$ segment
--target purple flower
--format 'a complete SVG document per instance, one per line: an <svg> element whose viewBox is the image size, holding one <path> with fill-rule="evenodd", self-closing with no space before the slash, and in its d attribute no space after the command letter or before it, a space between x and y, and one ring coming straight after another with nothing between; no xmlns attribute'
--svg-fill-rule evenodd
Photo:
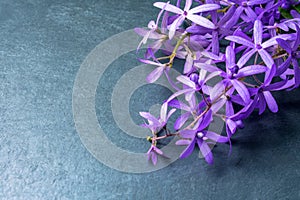
<svg viewBox="0 0 300 200"><path fill-rule="evenodd" d="M169 33L169 38L172 39L174 35L176 30L183 22L186 18L197 24L202 26L208 28L214 29L215 27L213 23L206 18L203 17L199 15L196 15L196 13L205 12L219 9L220 7L219 5L215 4L206 4L198 6L194 8L190 9L192 4L192 0L186 0L185 6L183 10L175 6L170 4L166 5L166 3L162 2L157 2L153 4L156 7L163 9L163 8L167 11L177 14L178 16L173 22L170 26Z"/></svg>
<svg viewBox="0 0 300 200"><path fill-rule="evenodd" d="M285 21L280 23L276 23L274 17L271 17L268 23L270 24L264 27L267 28L269 31L271 37L275 37L277 34L276 30L277 31L279 29L280 29L284 31L288 31L289 29L289 28L286 23Z"/></svg>
<svg viewBox="0 0 300 200"><path fill-rule="evenodd" d="M227 101L226 104L226 117L225 121L226 125L226 131L228 138L232 138L231 137L237 130L237 128L243 128L243 123L240 119L234 120L230 117L234 116L234 112L232 103L231 101ZM231 142L230 144L230 149L231 147Z"/></svg>
<svg viewBox="0 0 300 200"><path fill-rule="evenodd" d="M227 28L225 25L233 16L235 12L236 8L235 6L231 6L225 14L220 17L219 22L218 19L219 14L215 11L211 11L212 21L215 25L216 28L212 31L212 39L211 43L212 53L216 54L217 55L220 53L219 48L219 40L225 36L229 35L231 32L230 27L227 26ZM221 37L218 36L221 35Z"/></svg>
<svg viewBox="0 0 300 200"><path fill-rule="evenodd" d="M233 104L238 102L241 105L245 105L245 103L242 99L240 103L238 98L238 101L234 95L233 96L234 88L227 90L225 101L226 100L224 104L225 104L225 120L224 118L226 125L226 131L228 138L229 138L236 132L237 128L239 128L243 127L243 124L241 120L234 120L230 118L235 114L235 112L233 106ZM231 149L231 143L229 139L230 147Z"/></svg>
<svg viewBox="0 0 300 200"><path fill-rule="evenodd" d="M167 30L168 12L165 12L161 23L161 29L158 28L158 25L159 19L161 15L160 14L165 10L161 10L161 11L157 19L156 24L152 24L154 23L154 21L150 21L148 25L149 30L148 31L143 29L144 28L136 28L134 29L136 33L143 37L142 41L139 44L137 48L137 52L139 50L142 44L146 44L147 40L150 39L154 40L154 42L148 46L145 56L145 58L150 59L148 58L153 57L152 54L155 54L168 39Z"/></svg>
<svg viewBox="0 0 300 200"><path fill-rule="evenodd" d="M156 147L156 142L171 136L180 136L177 145L186 145L185 150L181 153L180 158L184 158L190 155L197 144L207 163L213 164L213 155L209 145L217 142L230 144L230 153L232 148L231 139L238 129L244 128L243 122L256 108L261 115L267 108L272 112L278 112L278 106L272 92L282 90L290 90L300 86L300 70L299 66L300 52L300 14L291 6L294 0L211 0L199 1L186 0L184 8L180 9L181 0L177 0L176 6L158 1L153 5L161 9L156 22L152 21L148 24L149 30L137 29L138 34L142 35L143 39L138 47L149 39L154 39L153 43L149 45L144 59L139 60L144 63L157 66L147 77L148 82L153 83L164 73L168 81L176 91L162 105L160 116L157 118L147 112L139 112L148 121L142 125L152 131L152 145L147 153L149 160L156 164L158 155L164 156L161 150ZM223 136L208 130L209 124L218 117L225 122L227 135ZM171 66L177 67L175 58L184 59L184 64L179 65L182 75L176 77L176 82L167 74ZM182 111L174 125L175 132L171 133L167 128L168 120L176 109ZM288 5L288 10L294 19L283 19L281 8ZM156 53L160 48L166 56L157 57ZM174 99L181 95L185 97L185 102ZM163 14L163 19L159 28L159 19ZM192 8L192 3L198 3L196 7ZM222 79L213 83L216 78ZM168 105L172 108L168 113ZM169 12L176 15L169 16ZM230 44L222 39L229 40ZM222 108L225 108L225 114Z"/></svg>
<svg viewBox="0 0 300 200"><path fill-rule="evenodd" d="M268 77L270 78L268 79L258 87L256 88L252 88L250 89L250 93L255 95L255 99L257 99L256 104L256 106L259 110L259 115L260 115L265 111L266 107L267 105L269 109L269 110L274 113L278 112L278 106L274 97L272 96L271 91L275 91L287 84L287 79L285 80L274 83L271 83L272 81L271 77L276 73L276 69L275 65L274 65L271 71L272 76Z"/></svg>
<svg viewBox="0 0 300 200"><path fill-rule="evenodd" d="M157 32L156 32L158 29L158 23L163 12L164 12L164 8L159 12L156 22L152 20L148 23L148 28L150 29L149 31L145 31L144 29L139 28L135 28L135 32L142 36L143 36L143 38L141 42L139 44L137 48L138 51L142 44L146 44L148 38L155 39L161 39L165 36L161 34L160 34ZM167 2L166 4L167 6L169 2Z"/></svg>
<svg viewBox="0 0 300 200"><path fill-rule="evenodd" d="M226 39L236 43L241 44L251 49L250 51L243 55L241 59L247 59L247 60L256 52L259 54L266 65L269 69L270 70L274 63L274 61L270 54L266 51L266 49L277 44L277 43L276 39L280 38L285 40L290 39L292 39L292 35L288 34L279 35L268 40L264 42L263 41L263 26L261 21L260 20L256 20L254 24L253 31L253 42L244 37L238 36L232 35L234 36L228 36L224 38ZM269 74L265 77L267 78Z"/></svg>
<svg viewBox="0 0 300 200"><path fill-rule="evenodd" d="M177 110L175 109L171 109L168 113L167 110L168 107L167 103L164 103L161 108L160 117L158 118L154 117L153 115L148 112L142 112L138 113L144 118L147 119L148 123L147 125L146 123L141 126L148 128L152 131L153 135L154 134L158 133L166 124L171 115Z"/></svg>
<svg viewBox="0 0 300 200"><path fill-rule="evenodd" d="M166 157L161 150L154 145L152 144L148 151L146 155L147 155L149 161L151 158L151 160L154 166L155 165L157 164L157 157L158 155Z"/></svg>
<svg viewBox="0 0 300 200"><path fill-rule="evenodd" d="M175 130L179 130L193 114L197 114L198 112L198 107L195 101L195 96L193 96L193 97L189 102L188 100L189 105L186 104L178 100L174 99L169 102L168 105L172 107L186 111L184 114L180 115L176 121L175 120L174 128Z"/></svg>
<svg viewBox="0 0 300 200"><path fill-rule="evenodd" d="M254 21L257 19L257 15L253 10L253 6L266 3L271 1L273 0L229 0L234 3L233 4L234 7L237 7L234 14L234 17L231 18L227 24L227 27L231 27L235 25L238 21L240 17L242 17L244 21ZM242 13L245 13L246 15L247 16L243 16Z"/></svg>
<svg viewBox="0 0 300 200"><path fill-rule="evenodd" d="M194 130L183 130L180 132L180 136L185 139L183 140L179 140L175 143L178 145L188 145L185 150L181 153L180 158L185 158L189 156L193 151L195 147L196 142L198 146L207 163L209 164L213 164L213 155L209 146L208 145L210 140L214 142L224 143L228 142L228 138L223 136L221 136L214 132L206 130L204 130L209 124L212 120L212 111L209 111L204 115L202 120L199 126Z"/></svg>
<svg viewBox="0 0 300 200"><path fill-rule="evenodd" d="M153 39L158 41L154 44L156 45L150 45L153 46L159 49L162 43L166 38L167 37L163 34L158 33L156 32L152 29L148 31L145 30L141 28L135 28L135 32L141 36L143 36L143 37L142 41L139 44L137 48L138 51L142 45L146 43L148 39ZM157 46L157 45L159 41L160 46Z"/></svg>
<svg viewBox="0 0 300 200"><path fill-rule="evenodd" d="M175 130L179 130L186 122L190 117L194 117L200 114L206 106L205 101L202 101L199 103L196 102L196 96L194 95L193 94L191 100L188 101L188 105L178 100L174 99L170 101L169 101L168 105L175 108L185 111L187 111L186 112L179 116L175 123L174 124L174 128Z"/></svg>
<svg viewBox="0 0 300 200"><path fill-rule="evenodd" d="M224 72L216 67L208 64L202 63L198 63L197 66L210 72L221 71L220 75L225 79L221 82L227 86L228 86L232 85L246 104L250 101L250 95L247 87L238 79L253 75L265 72L267 70L265 66L260 65L256 65L244 66L250 57L246 54L241 57L237 63L235 61L235 53L232 47L228 46L226 49L226 72Z"/></svg>
<svg viewBox="0 0 300 200"><path fill-rule="evenodd" d="M294 71L295 84L294 88L299 87L300 83L300 72L298 60L300 59L300 52L298 49L298 48L300 44L300 30L298 26L296 26L296 39L292 45L290 44L286 41L280 38L277 39L278 44L287 52L289 56L288 57L283 64L279 69L279 71L283 73L290 65L290 63L292 63Z"/></svg>
<svg viewBox="0 0 300 200"><path fill-rule="evenodd" d="M262 114L265 110L267 105L271 112L275 113L278 112L278 106L275 99L274 98L269 90L273 89L271 87L273 86L269 86L269 88L267 87L260 87L259 91L257 92L258 98L257 106L259 109L259 114Z"/></svg>
<svg viewBox="0 0 300 200"><path fill-rule="evenodd" d="M208 93L208 89L205 84L206 82L215 77L221 73L220 71L216 71L211 73L207 75L207 71L203 69L201 69L199 74L193 74L192 78L182 75L177 77L177 80L182 83L185 87L185 88L189 88L191 89L190 91L185 93L187 101L191 100L191 99L195 92L201 91L205 93Z"/></svg>
<svg viewBox="0 0 300 200"><path fill-rule="evenodd" d="M230 139L233 134L237 131L237 128L243 128L243 122L239 119L232 119L231 117L235 115L235 112L233 106L234 103L237 103L243 106L248 105L238 96L233 95L233 93L235 89L233 88L230 89L220 97L219 101L217 98L220 94L222 92L225 90L225 86L222 82L218 82L212 90L211 95L212 93L211 98L214 100L218 100L212 107L211 110L215 113L217 113L219 109L225 105L225 115L223 118L226 124L226 131L230 148L229 154L231 151L232 147Z"/></svg>
<svg viewBox="0 0 300 200"><path fill-rule="evenodd" d="M147 81L150 83L152 83L156 81L163 73L165 71L167 72L169 68L166 64L164 64L157 62L152 61L148 60L140 59L138 60L143 63L153 65L158 67L152 71L147 77ZM167 76L167 73L166 74Z"/></svg>

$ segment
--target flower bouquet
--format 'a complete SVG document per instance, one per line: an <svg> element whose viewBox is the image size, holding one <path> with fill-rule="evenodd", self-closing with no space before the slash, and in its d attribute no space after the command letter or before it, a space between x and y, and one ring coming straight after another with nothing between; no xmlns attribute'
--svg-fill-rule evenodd
<svg viewBox="0 0 300 200"><path fill-rule="evenodd" d="M299 66L300 50L300 4L298 0L189 0L184 1L178 0L175 5L169 2L157 2L152 4L160 10L156 21L150 21L147 28L135 28L136 33L144 37L138 47L138 52L143 45L147 44L144 56L140 61L157 67L147 77L148 83L153 83L161 76L165 76L175 91L169 98L164 101L161 107L160 116L154 116L148 112L140 112L141 116L148 121L141 126L149 129L152 135L147 138L151 144L150 148L147 153L148 159L157 164L157 156L167 157L157 145L159 141L169 137L175 137L179 140L175 144L187 146L180 155L180 159L189 156L197 146L208 164L213 164L213 156L210 145L216 143L227 143L230 147L229 154L231 150L231 137L244 126L243 122L254 110L258 110L259 115L268 109L275 114L278 110L278 106L272 92L281 90L290 91L300 86L300 70ZM215 118L219 118L226 123L226 134L222 135L207 129ZM185 64L180 67L181 74L174 79L170 77L169 72L179 59L183 59ZM177 109L182 112L174 124L174 132L171 132L167 125L171 116ZM209 80L218 79L213 85L209 84ZM177 97L184 97L184 101L180 101ZM224 107L224 113L219 112Z"/></svg>

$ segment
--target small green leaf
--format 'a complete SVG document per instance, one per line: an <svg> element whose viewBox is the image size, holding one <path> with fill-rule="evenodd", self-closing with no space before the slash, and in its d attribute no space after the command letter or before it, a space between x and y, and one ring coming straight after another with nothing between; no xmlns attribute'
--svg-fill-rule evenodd
<svg viewBox="0 0 300 200"><path fill-rule="evenodd" d="M280 13L284 18L291 19L293 18L291 14L286 10L280 7L279 9Z"/></svg>
<svg viewBox="0 0 300 200"><path fill-rule="evenodd" d="M292 7L299 13L300 13L300 4L299 4L295 6Z"/></svg>

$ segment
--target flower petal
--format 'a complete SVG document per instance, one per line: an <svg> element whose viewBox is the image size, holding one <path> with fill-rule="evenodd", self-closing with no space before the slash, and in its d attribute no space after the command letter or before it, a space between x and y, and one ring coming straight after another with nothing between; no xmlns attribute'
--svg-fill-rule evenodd
<svg viewBox="0 0 300 200"><path fill-rule="evenodd" d="M232 116L230 118L233 120L239 120L247 118L253 111L256 105L258 98L257 94L254 98L254 100L251 100L250 103L249 103L243 108Z"/></svg>
<svg viewBox="0 0 300 200"><path fill-rule="evenodd" d="M203 69L198 70L200 71L199 74L198 82L201 86L207 74L207 71Z"/></svg>
<svg viewBox="0 0 300 200"><path fill-rule="evenodd" d="M155 146L153 146L153 149L157 154L162 155L163 155L163 153L160 149Z"/></svg>
<svg viewBox="0 0 300 200"><path fill-rule="evenodd" d="M260 49L258 52L264 62L266 66L270 69L274 63L274 61L268 52L263 49Z"/></svg>
<svg viewBox="0 0 300 200"><path fill-rule="evenodd" d="M255 21L253 20L257 19L257 15L256 14L252 9L251 7L247 7L244 9L246 14L251 20L251 21Z"/></svg>
<svg viewBox="0 0 300 200"><path fill-rule="evenodd" d="M233 67L235 64L235 53L232 47L230 46L229 45L226 49L226 55L225 53L226 59L226 67L229 68Z"/></svg>
<svg viewBox="0 0 300 200"><path fill-rule="evenodd" d="M262 39L263 27L262 22L260 20L256 20L254 23L253 31L254 43L256 44L260 44L262 43Z"/></svg>
<svg viewBox="0 0 300 200"><path fill-rule="evenodd" d="M249 0L247 4L247 5L251 6L260 4L264 4L270 2L270 0Z"/></svg>
<svg viewBox="0 0 300 200"><path fill-rule="evenodd" d="M146 77L147 82L152 83L156 81L163 73L164 67L158 67L152 71L147 77L147 79Z"/></svg>
<svg viewBox="0 0 300 200"><path fill-rule="evenodd" d="M229 140L228 137L222 136L214 132L210 131L204 131L205 136L210 139L216 142L223 143L229 142L227 141Z"/></svg>
<svg viewBox="0 0 300 200"><path fill-rule="evenodd" d="M193 14L203 12L211 11L216 10L220 8L220 6L216 4L212 4L206 3L208 4L204 4L191 9L188 13L192 13Z"/></svg>
<svg viewBox="0 0 300 200"><path fill-rule="evenodd" d="M187 157L193 152L195 145L196 141L194 138L189 145L187 147L181 154L179 157L182 159Z"/></svg>
<svg viewBox="0 0 300 200"><path fill-rule="evenodd" d="M223 81L221 81L215 85L209 92L210 92L210 97L212 101L215 101L222 93L225 89L225 87Z"/></svg>
<svg viewBox="0 0 300 200"><path fill-rule="evenodd" d="M152 5L158 8L163 9L167 11L172 12L177 14L181 14L184 12L181 9L175 6L168 3L162 2L156 2Z"/></svg>
<svg viewBox="0 0 300 200"><path fill-rule="evenodd" d="M269 108L271 112L275 113L278 112L278 106L274 98L270 92L268 91L264 91L263 94L267 103L268 107Z"/></svg>
<svg viewBox="0 0 300 200"><path fill-rule="evenodd" d="M174 99L168 102L169 107L170 106L181 110L190 111L190 107L182 102L176 99Z"/></svg>
<svg viewBox="0 0 300 200"><path fill-rule="evenodd" d="M167 117L168 103L166 102L161 106L160 115L160 119L164 122L168 121L167 120Z"/></svg>
<svg viewBox="0 0 300 200"><path fill-rule="evenodd" d="M233 115L234 115L234 110L233 106L232 101L226 101L226 116L229 117Z"/></svg>
<svg viewBox="0 0 300 200"><path fill-rule="evenodd" d="M174 144L181 146L189 145L191 142L190 140L182 140L184 139L176 141L176 143Z"/></svg>
<svg viewBox="0 0 300 200"><path fill-rule="evenodd" d="M205 63L203 63L195 62L194 66L200 69L203 69L209 72L211 72L222 71L222 70L215 66Z"/></svg>
<svg viewBox="0 0 300 200"><path fill-rule="evenodd" d="M258 94L259 96L259 100L258 104L259 114L260 115L265 111L266 107L266 102L265 98L263 94Z"/></svg>
<svg viewBox="0 0 300 200"><path fill-rule="evenodd" d="M284 23L281 23L277 24L277 27L287 32L288 32L289 29L287 25L283 22Z"/></svg>
<svg viewBox="0 0 300 200"><path fill-rule="evenodd" d="M222 61L223 59L223 55L222 54L218 55L215 54L207 51L202 51L201 54L209 59L212 59L216 61Z"/></svg>
<svg viewBox="0 0 300 200"><path fill-rule="evenodd" d="M148 112L139 112L140 116L141 116L149 121L150 121L156 124L159 124L159 121L152 115Z"/></svg>
<svg viewBox="0 0 300 200"><path fill-rule="evenodd" d="M194 91L188 92L185 94L185 97L186 101L191 101L193 97L195 94L195 89Z"/></svg>
<svg viewBox="0 0 300 200"><path fill-rule="evenodd" d="M219 35L218 37L219 33L217 31L213 31L212 34L212 53L217 54L219 54L220 50L219 49L220 45L219 44Z"/></svg>
<svg viewBox="0 0 300 200"><path fill-rule="evenodd" d="M276 66L274 63L271 68L272 69L267 70L265 76L264 81L264 85L268 85L272 82L274 75L275 77L276 72L277 68L276 70Z"/></svg>
<svg viewBox="0 0 300 200"><path fill-rule="evenodd" d="M196 100L196 96L194 95L193 94L190 100L191 101L188 101L190 109L190 111L194 111L196 109L197 105L196 102L197 104Z"/></svg>
<svg viewBox="0 0 300 200"><path fill-rule="evenodd" d="M237 63L237 65L241 68L244 66L253 55L256 51L255 49L252 49L243 55L241 57Z"/></svg>
<svg viewBox="0 0 300 200"><path fill-rule="evenodd" d="M204 83L205 83L211 79L219 75L220 75L221 72L219 71L214 72L211 73L205 78Z"/></svg>
<svg viewBox="0 0 300 200"><path fill-rule="evenodd" d="M291 53L292 50L290 46L287 41L284 40L280 38L279 38L275 40L277 41L277 42L279 46L280 46L286 51L289 53Z"/></svg>
<svg viewBox="0 0 300 200"><path fill-rule="evenodd" d="M166 6L169 5L169 1L168 1L159 13L157 18L156 21L155 25L158 26L158 24L162 14L163 14L164 11Z"/></svg>
<svg viewBox="0 0 300 200"><path fill-rule="evenodd" d="M186 138L193 139L195 136L196 131L195 130L191 130L185 129L183 131L182 129L179 133L182 138Z"/></svg>
<svg viewBox="0 0 300 200"><path fill-rule="evenodd" d="M276 75L278 76L284 73L288 68L291 64L292 57L290 56L279 66L278 67L278 71L277 69Z"/></svg>
<svg viewBox="0 0 300 200"><path fill-rule="evenodd" d="M192 4L193 0L186 0L185 3L184 11L186 11L190 10L190 8Z"/></svg>
<svg viewBox="0 0 300 200"><path fill-rule="evenodd" d="M143 59L139 59L140 62L147 64L154 65L160 67L164 66L165 65L157 62L156 62L148 60Z"/></svg>
<svg viewBox="0 0 300 200"><path fill-rule="evenodd" d="M221 99L212 105L211 108L212 112L217 113L225 104L227 100L225 98L221 98Z"/></svg>
<svg viewBox="0 0 300 200"><path fill-rule="evenodd" d="M234 14L236 10L236 6L230 6L230 7L227 11L222 17L219 21L218 24L219 25L223 26L226 22L230 20Z"/></svg>
<svg viewBox="0 0 300 200"><path fill-rule="evenodd" d="M161 26L161 30L164 34L165 33L167 32L168 20L169 16L169 12L165 12L162 19Z"/></svg>
<svg viewBox="0 0 300 200"><path fill-rule="evenodd" d="M155 41L151 44L148 46L149 49L150 47L153 52L154 53L158 51L162 45L162 41L161 40L157 40Z"/></svg>
<svg viewBox="0 0 300 200"><path fill-rule="evenodd" d="M227 119L226 122L227 127L230 131L229 137L230 136L236 132L237 127L236 123L232 120L231 119Z"/></svg>
<svg viewBox="0 0 300 200"><path fill-rule="evenodd" d="M215 29L215 25L209 20L208 19L201 16L192 14L193 15L188 15L187 18L193 22L201 26L211 29Z"/></svg>
<svg viewBox="0 0 300 200"><path fill-rule="evenodd" d="M233 79L232 81L231 79L231 82L233 86L244 101L246 103L248 103L250 100L250 95L248 90L244 84L237 80Z"/></svg>
<svg viewBox="0 0 300 200"><path fill-rule="evenodd" d="M167 101L165 102L169 102L175 98L181 95L187 93L195 91L193 90L195 89L187 88L189 89L180 90L171 95Z"/></svg>
<svg viewBox="0 0 300 200"><path fill-rule="evenodd" d="M290 34L283 34L281 35L280 35L273 37L270 39L261 44L261 45L264 49L277 44L277 39L280 38L284 40L290 40L294 39L294 35Z"/></svg>
<svg viewBox="0 0 300 200"><path fill-rule="evenodd" d="M191 113L189 112L185 112L187 113L182 114L176 121L174 124L174 128L175 130L179 130L186 122L191 115Z"/></svg>
<svg viewBox="0 0 300 200"><path fill-rule="evenodd" d="M156 165L157 163L157 155L153 152L151 152L151 157L153 165Z"/></svg>
<svg viewBox="0 0 300 200"><path fill-rule="evenodd" d="M265 66L259 65L249 65L251 66L247 66L239 70L238 75L237 73L236 78L239 78L253 75L262 73L268 70L267 69Z"/></svg>
<svg viewBox="0 0 300 200"><path fill-rule="evenodd" d="M244 9L242 8L244 7L238 6L236 10L235 11L234 15L232 16L235 16L228 20L228 21L225 25L225 29L229 29L233 26L236 25L236 24L240 18L240 16ZM236 6L231 6L234 7Z"/></svg>
<svg viewBox="0 0 300 200"><path fill-rule="evenodd" d="M171 40L174 36L178 27L181 25L185 18L186 17L180 16L171 24L169 31L169 39Z"/></svg>
<svg viewBox="0 0 300 200"><path fill-rule="evenodd" d="M208 164L212 165L214 160L213 159L213 155L210 148L207 144L207 143L202 140L198 139L197 141L198 147L199 147L201 152L205 159Z"/></svg>
<svg viewBox="0 0 300 200"><path fill-rule="evenodd" d="M199 128L198 126L198 130L202 130L204 129L209 125L213 118L212 117L212 112L210 109L203 117L202 123L201 121Z"/></svg>
<svg viewBox="0 0 300 200"><path fill-rule="evenodd" d="M186 63L185 61L184 69L183 73L186 74L190 72L191 72L192 68L193 68L193 64L194 60L191 54L188 54L186 58Z"/></svg>
<svg viewBox="0 0 300 200"><path fill-rule="evenodd" d="M296 27L296 33L297 35L295 40L294 43L292 50L295 51L299 48L300 42L300 29L298 25Z"/></svg>
<svg viewBox="0 0 300 200"><path fill-rule="evenodd" d="M170 110L167 116L166 121L170 118L173 113L176 112L176 109L174 108Z"/></svg>
<svg viewBox="0 0 300 200"><path fill-rule="evenodd" d="M265 87L265 90L268 91L272 91L282 87L285 86L288 81L288 79L284 79L283 81L276 82L269 85Z"/></svg>
<svg viewBox="0 0 300 200"><path fill-rule="evenodd" d="M160 39L160 38L164 36L160 34L156 32L155 32L152 30L146 30L142 28L135 28L134 30L138 35L143 36L147 38L154 39ZM143 38L142 42L143 40L143 44L147 43L145 42Z"/></svg>
<svg viewBox="0 0 300 200"><path fill-rule="evenodd" d="M250 41L241 37L237 36L228 36L224 38L227 40L229 40L236 43L244 45L251 48L254 48L254 44Z"/></svg>
<svg viewBox="0 0 300 200"><path fill-rule="evenodd" d="M192 81L186 76L182 75L181 75L176 78L178 81L191 88L196 89L196 84Z"/></svg>

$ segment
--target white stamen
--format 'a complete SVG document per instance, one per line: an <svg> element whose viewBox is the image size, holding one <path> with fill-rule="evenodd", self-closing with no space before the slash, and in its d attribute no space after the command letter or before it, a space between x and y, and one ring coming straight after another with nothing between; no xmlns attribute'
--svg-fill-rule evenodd
<svg viewBox="0 0 300 200"><path fill-rule="evenodd" d="M205 135L201 132L198 132L197 135L200 139L201 138Z"/></svg>

